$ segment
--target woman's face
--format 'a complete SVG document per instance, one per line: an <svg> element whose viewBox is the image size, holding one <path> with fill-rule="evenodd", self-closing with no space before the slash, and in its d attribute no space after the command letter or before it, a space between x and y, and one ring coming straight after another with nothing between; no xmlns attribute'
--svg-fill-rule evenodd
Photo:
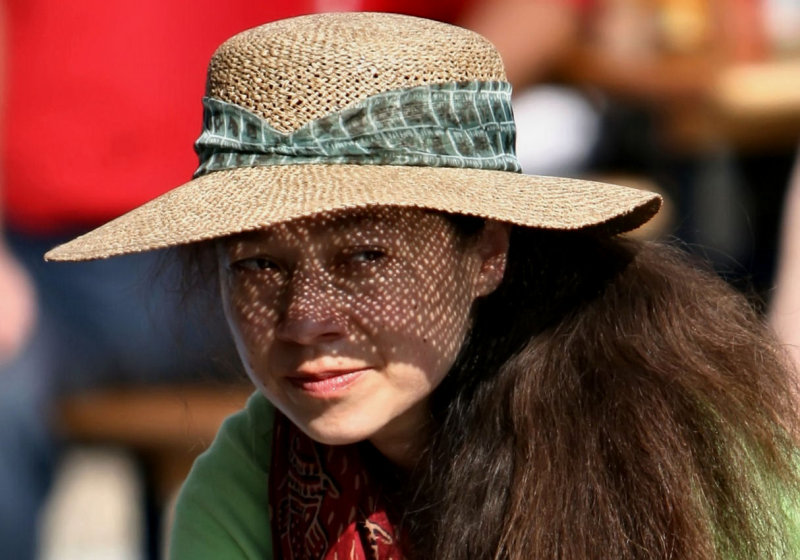
<svg viewBox="0 0 800 560"><path fill-rule="evenodd" d="M312 439L329 444L346 444L368 439L390 459L401 462L424 432L428 397L450 369L464 339L473 300L492 291L502 279L508 240L507 228L490 222L475 240L461 240L449 221L437 214L414 209L382 208L366 210L344 211L303 219L226 239L219 246L221 285L226 314L247 372L261 392Z"/></svg>

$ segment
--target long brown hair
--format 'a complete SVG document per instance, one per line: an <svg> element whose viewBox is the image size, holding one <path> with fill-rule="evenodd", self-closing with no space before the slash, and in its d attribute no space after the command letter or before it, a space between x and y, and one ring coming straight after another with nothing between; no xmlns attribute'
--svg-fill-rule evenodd
<svg viewBox="0 0 800 560"><path fill-rule="evenodd" d="M515 229L512 238L508 267L502 287L477 304L471 333L454 368L432 397L432 434L428 449L410 478L399 510L410 558L461 559L761 559L791 557L789 513L798 495L793 377L778 346L744 298L712 274L690 264L680 251L656 244L575 233Z"/></svg>

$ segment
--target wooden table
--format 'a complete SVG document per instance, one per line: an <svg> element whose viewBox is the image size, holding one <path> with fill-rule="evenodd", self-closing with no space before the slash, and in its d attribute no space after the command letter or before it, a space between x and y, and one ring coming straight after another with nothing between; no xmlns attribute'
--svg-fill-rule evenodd
<svg viewBox="0 0 800 560"><path fill-rule="evenodd" d="M199 384L153 387L135 387L99 389L76 394L62 399L55 415L56 428L67 442L111 446L127 450L137 462L144 487L143 505L144 515L145 554L147 558L160 558L163 547L163 515L170 500L188 473L195 458L209 446L222 422L227 416L243 408L248 397L255 389L244 382L240 385Z"/></svg>
<svg viewBox="0 0 800 560"><path fill-rule="evenodd" d="M736 65L723 69L714 80L710 98L706 104L675 111L671 124L670 134L680 149L697 151L723 143L739 151L759 151L792 148L800 141L800 57L757 63Z"/></svg>

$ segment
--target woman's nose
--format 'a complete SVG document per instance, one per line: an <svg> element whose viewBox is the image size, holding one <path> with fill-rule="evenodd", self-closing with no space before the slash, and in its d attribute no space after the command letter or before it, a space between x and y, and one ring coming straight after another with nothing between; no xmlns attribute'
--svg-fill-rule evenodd
<svg viewBox="0 0 800 560"><path fill-rule="evenodd" d="M283 341L306 345L333 341L344 336L346 332L345 318L340 300L341 296L335 288L318 275L298 273L293 277L287 289L285 304L276 329L276 337Z"/></svg>

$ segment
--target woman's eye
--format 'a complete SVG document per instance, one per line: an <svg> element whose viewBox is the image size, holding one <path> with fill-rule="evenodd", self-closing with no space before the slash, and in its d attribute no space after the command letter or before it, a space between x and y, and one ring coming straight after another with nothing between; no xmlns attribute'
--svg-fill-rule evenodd
<svg viewBox="0 0 800 560"><path fill-rule="evenodd" d="M279 265L274 261L265 257L253 257L235 261L231 264L231 268L234 269L250 271L279 271L280 269Z"/></svg>
<svg viewBox="0 0 800 560"><path fill-rule="evenodd" d="M358 264L363 264L375 262L386 256L384 251L377 249L362 249L351 252L348 256L347 261Z"/></svg>

